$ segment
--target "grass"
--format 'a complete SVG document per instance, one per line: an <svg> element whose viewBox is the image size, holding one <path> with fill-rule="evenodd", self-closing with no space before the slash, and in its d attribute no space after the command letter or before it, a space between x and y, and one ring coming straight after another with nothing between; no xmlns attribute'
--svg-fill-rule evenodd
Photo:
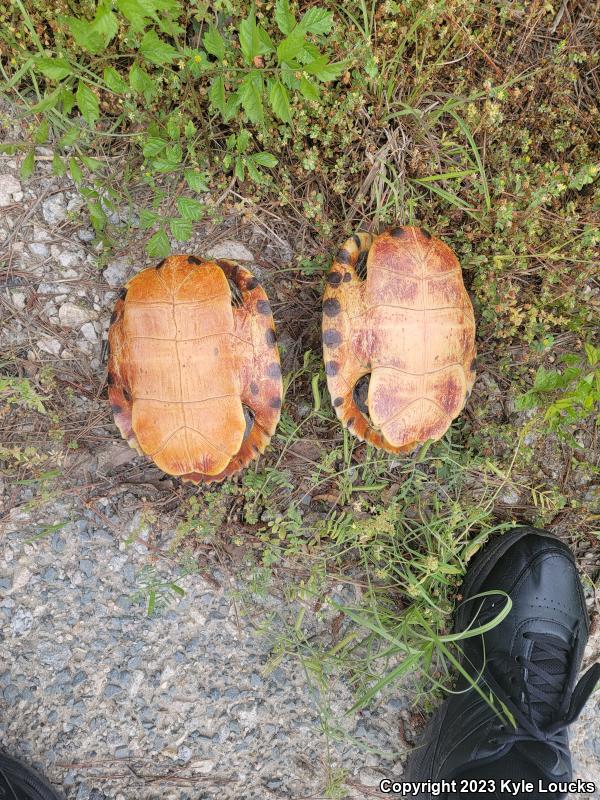
<svg viewBox="0 0 600 800"><path fill-rule="evenodd" d="M228 485L199 491L143 473L154 488L139 503L175 531L167 560L182 561L170 578L148 570L138 586L138 599L154 614L179 594L178 576L189 574L191 561L212 553L250 576L239 599L269 591L286 597L273 657L298 656L322 701L324 725L333 736L326 700L337 675L347 676L359 707L411 676L421 698L447 681L458 647L450 636L452 606L469 559L489 535L521 520L549 526L584 552L597 544L597 511L591 490L598 477L597 407L599 398L597 249L600 242L598 48L592 3L553 7L530 3L389 1L317 5L267 1L254 6L230 0L195 7L170 0L91 2L19 0L0 12L0 69L5 97L26 129L26 137L4 140L3 151L20 159L22 180L36 179L50 155L54 175L78 188L96 235L99 268L114 254L134 253L142 265L185 246L202 229L251 241L275 310L287 391L282 420L266 457ZM391 222L424 224L456 249L475 307L478 326L478 380L466 410L446 438L410 458L394 459L359 443L337 425L325 386L321 360L319 305L323 274L340 241L362 226L374 231ZM25 487L31 513L57 499L114 496L143 469L137 462L83 484L80 463L114 437L99 370L50 358L34 367L18 349L5 348L0 380L3 470L15 486ZM315 638L306 627L313 609L331 614L332 636ZM9 321L44 326L35 312L23 317L11 308ZM332 797L344 779L331 767ZM116 208L128 222L110 222Z"/></svg>

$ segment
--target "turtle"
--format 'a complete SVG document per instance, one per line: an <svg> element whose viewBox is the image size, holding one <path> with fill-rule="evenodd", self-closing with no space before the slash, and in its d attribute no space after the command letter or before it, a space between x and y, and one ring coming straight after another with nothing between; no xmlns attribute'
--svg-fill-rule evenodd
<svg viewBox="0 0 600 800"><path fill-rule="evenodd" d="M475 322L473 308L464 285L460 263L450 247L421 227L403 226L389 229L376 236L361 231L348 239L337 253L327 276L323 300L322 334L326 379L336 414L344 426L359 438L391 453L407 453L426 441L440 439L463 408L475 382Z"/></svg>
<svg viewBox="0 0 600 800"><path fill-rule="evenodd" d="M141 454L148 456L164 472L195 484L221 481L246 466L266 449L280 419L283 392L281 368L271 307L266 293L252 273L229 259L208 260L192 255L173 255L135 275L122 289L116 301L109 328L108 393L114 419L124 439Z"/></svg>

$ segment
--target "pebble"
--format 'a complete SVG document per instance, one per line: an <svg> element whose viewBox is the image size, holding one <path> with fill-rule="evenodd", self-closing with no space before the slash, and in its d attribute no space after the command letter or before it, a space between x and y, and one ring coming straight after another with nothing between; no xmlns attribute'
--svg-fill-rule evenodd
<svg viewBox="0 0 600 800"><path fill-rule="evenodd" d="M206 251L205 256L212 259L229 259L237 261L254 261L254 255L243 243L233 240L226 239L219 242Z"/></svg>
<svg viewBox="0 0 600 800"><path fill-rule="evenodd" d="M121 287L126 281L127 276L130 270L130 264L128 259L124 258L119 258L110 262L105 270L104 269L103 275L108 285L114 288Z"/></svg>
<svg viewBox="0 0 600 800"><path fill-rule="evenodd" d="M81 326L81 332L85 339L91 342L96 342L98 338L96 331L92 323L88 322Z"/></svg>
<svg viewBox="0 0 600 800"><path fill-rule="evenodd" d="M71 651L68 646L49 642L41 642L37 648L37 655L40 661L47 666L51 667L56 670L64 669L69 663L71 656Z"/></svg>
<svg viewBox="0 0 600 800"><path fill-rule="evenodd" d="M67 211L64 194L62 193L57 193L44 200L42 204L42 214L46 223L50 225L58 225L66 219L67 215Z"/></svg>
<svg viewBox="0 0 600 800"><path fill-rule="evenodd" d="M63 327L79 327L90 320L90 311L73 303L67 302L62 305L59 310L59 316L60 322Z"/></svg>
<svg viewBox="0 0 600 800"><path fill-rule="evenodd" d="M18 607L11 621L11 628L13 636L22 636L31 630L33 626L33 616L31 612L21 607Z"/></svg>
<svg viewBox="0 0 600 800"><path fill-rule="evenodd" d="M42 339L37 341L37 345L39 349L51 355L58 356L60 353L62 346L58 340L54 339Z"/></svg>
<svg viewBox="0 0 600 800"><path fill-rule="evenodd" d="M23 199L23 194L20 181L10 174L0 174L0 207L7 207L19 202Z"/></svg>

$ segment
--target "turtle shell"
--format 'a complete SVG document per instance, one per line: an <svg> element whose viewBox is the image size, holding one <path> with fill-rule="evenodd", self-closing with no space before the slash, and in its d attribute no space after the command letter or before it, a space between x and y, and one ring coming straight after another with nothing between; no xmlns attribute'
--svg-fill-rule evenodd
<svg viewBox="0 0 600 800"><path fill-rule="evenodd" d="M335 257L326 281L323 308L323 342L326 376L335 411L345 427L363 440L393 453L410 451L425 441L440 439L463 408L475 380L475 325L473 309L464 285L460 266L453 250L421 228L407 226L395 228L375 237L362 232L347 240Z"/></svg>
<svg viewBox="0 0 600 800"><path fill-rule="evenodd" d="M219 481L244 467L266 449L279 420L282 398L282 377L271 309L265 292L250 272L228 260L208 261L192 256L171 256L154 268L144 270L130 280L116 302L109 331L108 393L116 423L123 437L141 454L149 456L162 471L194 483Z"/></svg>

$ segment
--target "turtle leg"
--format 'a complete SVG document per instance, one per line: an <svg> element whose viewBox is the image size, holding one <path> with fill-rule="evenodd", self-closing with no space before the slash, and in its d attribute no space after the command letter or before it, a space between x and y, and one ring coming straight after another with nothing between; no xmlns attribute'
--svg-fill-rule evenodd
<svg viewBox="0 0 600 800"><path fill-rule="evenodd" d="M124 303L127 289L123 289L117 301L112 315L108 338L109 357L108 362L108 374L107 378L109 399L115 422L122 436L139 454L143 454L132 427L132 400L129 385L125 371L125 340L123 324Z"/></svg>
<svg viewBox="0 0 600 800"><path fill-rule="evenodd" d="M372 343L368 324L368 312L363 299L365 283L360 274L366 274L361 265L364 261L374 239L369 233L361 232L349 238L336 254L326 280L326 286L323 299L323 349L327 382L335 412L342 423L353 434L376 447L398 452L387 443L382 433L375 428L368 419L367 395L368 380L360 381L371 373L370 357Z"/></svg>
<svg viewBox="0 0 600 800"><path fill-rule="evenodd" d="M183 480L202 482L220 481L245 467L263 453L276 429L281 413L283 390L282 376L271 308L266 293L252 273L231 261L217 260L217 264L222 268L232 287L232 300L235 330L235 335L240 341L240 396L246 419L246 430L241 447L226 469L217 475L208 476L197 473L183 476Z"/></svg>

